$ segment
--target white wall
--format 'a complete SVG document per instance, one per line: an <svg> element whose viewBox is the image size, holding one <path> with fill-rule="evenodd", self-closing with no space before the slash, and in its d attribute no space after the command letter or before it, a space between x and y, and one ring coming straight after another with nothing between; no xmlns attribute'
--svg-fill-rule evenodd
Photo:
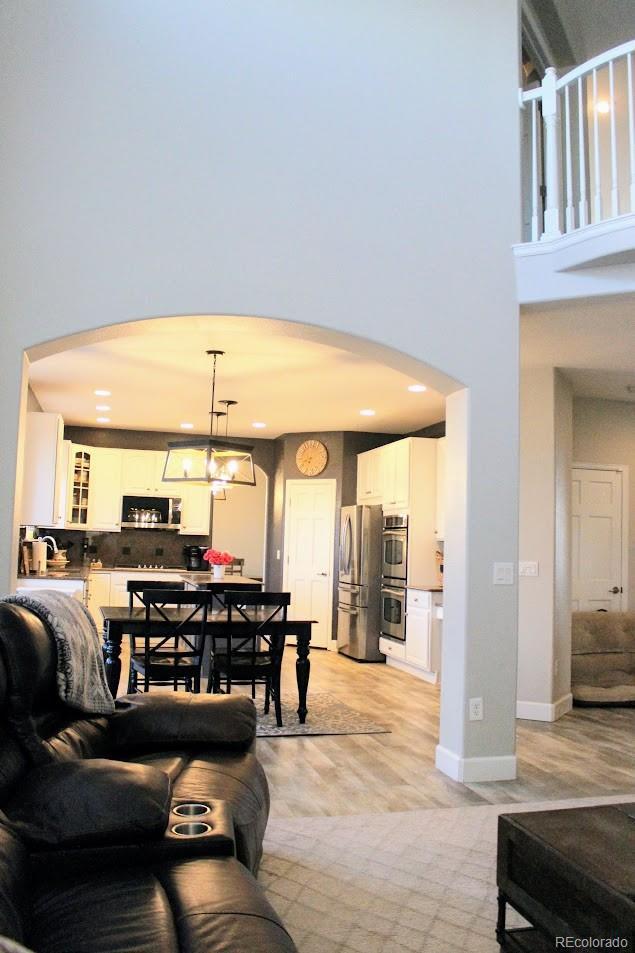
<svg viewBox="0 0 635 953"><path fill-rule="evenodd" d="M0 106L7 148L0 171L4 188L1 307L3 325L0 481L9 499L15 478L23 350L56 338L148 316L210 313L261 315L311 325L302 335L329 329L392 348L384 358L421 375L420 360L470 389L448 412L448 466L462 467L464 499L446 545L447 606L445 614L446 672L457 671L441 722L441 747L449 754L445 769L465 777L513 771L516 641L516 587L492 586L493 561L515 562L517 551L517 459L518 319L510 245L519 237L517 8L511 0L429 0L423 4L406 0L265 0L245 6L232 0L111 0L105 5L76 0L9 0L2 5ZM0 510L0 580L12 585L17 554L15 514ZM484 697L485 721L467 722L469 695ZM479 88L474 87L474 48L479 50Z"/></svg>
<svg viewBox="0 0 635 953"><path fill-rule="evenodd" d="M631 611L635 610L635 406L633 402L580 398L575 398L573 408L573 455L576 463L621 464L629 466L629 595L628 604Z"/></svg>
<svg viewBox="0 0 635 953"><path fill-rule="evenodd" d="M214 547L229 552L236 557L245 559L244 575L262 578L264 573L264 546L267 490L266 477L260 469L256 467L256 487L236 486L226 492L226 500L214 502L213 534L212 538Z"/></svg>
<svg viewBox="0 0 635 953"><path fill-rule="evenodd" d="M523 368L521 375L520 503L519 560L538 563L539 575L520 577L519 585L518 717L551 721L570 709L570 605L570 482L572 427L572 400L570 386L559 371L551 367Z"/></svg>

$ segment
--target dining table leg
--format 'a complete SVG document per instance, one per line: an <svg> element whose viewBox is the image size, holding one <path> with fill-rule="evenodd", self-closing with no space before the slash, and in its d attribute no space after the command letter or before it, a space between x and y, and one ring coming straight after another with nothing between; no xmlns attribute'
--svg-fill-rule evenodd
<svg viewBox="0 0 635 953"><path fill-rule="evenodd" d="M310 626L308 632L299 630L296 634L296 650L297 654L296 665L296 674L298 693L299 706L297 711L300 723L304 724L306 720L307 710L306 703L310 672L309 649L310 651Z"/></svg>
<svg viewBox="0 0 635 953"><path fill-rule="evenodd" d="M123 632L121 627L112 621L105 622L103 638L104 640L104 650L106 679L108 687L114 700L117 696L121 670L121 648Z"/></svg>

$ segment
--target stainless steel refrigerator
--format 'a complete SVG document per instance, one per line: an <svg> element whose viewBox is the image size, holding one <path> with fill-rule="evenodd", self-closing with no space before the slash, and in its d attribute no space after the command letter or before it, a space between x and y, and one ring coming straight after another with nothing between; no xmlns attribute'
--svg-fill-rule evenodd
<svg viewBox="0 0 635 953"><path fill-rule="evenodd" d="M381 506L354 505L342 507L339 542L339 567L337 640L339 652L360 661L385 661L384 655L379 652L380 617L382 514Z"/></svg>

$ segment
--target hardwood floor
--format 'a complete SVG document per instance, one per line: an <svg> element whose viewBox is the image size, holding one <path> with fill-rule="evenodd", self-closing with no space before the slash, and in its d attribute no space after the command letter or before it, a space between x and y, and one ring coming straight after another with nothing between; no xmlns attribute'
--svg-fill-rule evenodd
<svg viewBox="0 0 635 953"><path fill-rule="evenodd" d="M391 730L384 734L258 738L257 753L265 768L272 792L272 817L398 812L422 808L532 801L623 794L635 799L635 709L575 709L555 723L517 721L518 780L507 782L458 784L434 768L434 756L438 735L439 689L383 664L360 664L331 652L312 650L308 710L312 693L327 692ZM295 704L295 649L285 651L282 682L285 699ZM125 692L128 663L127 643L123 644L120 692Z"/></svg>
<svg viewBox="0 0 635 953"><path fill-rule="evenodd" d="M344 703L392 729L390 733L369 735L284 737L258 739L258 753L268 775L272 796L272 817L406 811L418 808L530 801L615 794L635 795L635 709L576 709L553 724L518 720L519 777L516 781L462 785L452 781L434 767L434 750L437 742L439 695L438 688L383 665L357 663L331 652L312 651L310 692L328 691ZM283 688L286 697L295 690L294 651L285 653Z"/></svg>

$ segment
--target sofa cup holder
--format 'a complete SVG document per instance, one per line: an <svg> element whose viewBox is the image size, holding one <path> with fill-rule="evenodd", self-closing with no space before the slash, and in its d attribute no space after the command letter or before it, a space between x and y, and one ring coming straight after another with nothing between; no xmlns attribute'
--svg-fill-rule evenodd
<svg viewBox="0 0 635 953"><path fill-rule="evenodd" d="M180 817L198 817L209 814L211 810L210 806L206 804L198 802L181 803L174 807L172 813Z"/></svg>
<svg viewBox="0 0 635 953"><path fill-rule="evenodd" d="M181 822L174 825L171 828L172 833L178 836L189 838L202 836L212 831L212 829L210 825L201 821L191 822Z"/></svg>

